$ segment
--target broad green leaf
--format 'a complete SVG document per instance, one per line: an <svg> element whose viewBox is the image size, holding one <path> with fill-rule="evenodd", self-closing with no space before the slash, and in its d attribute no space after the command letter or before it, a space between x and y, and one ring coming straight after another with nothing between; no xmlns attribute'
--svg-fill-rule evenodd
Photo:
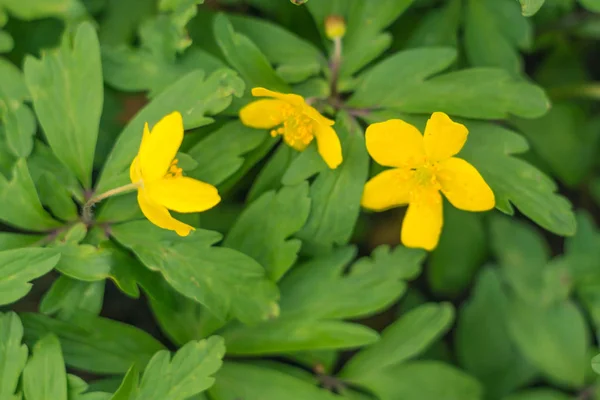
<svg viewBox="0 0 600 400"><path fill-rule="evenodd" d="M219 14L214 18L213 25L213 33L221 51L229 64L239 72L250 88L259 86L282 92L289 92L289 87L275 72L266 57L261 51L248 37L236 32L225 14Z"/></svg>
<svg viewBox="0 0 600 400"><path fill-rule="evenodd" d="M515 0L467 0L466 5L466 11L464 25L464 35L465 52L471 65L483 67L500 67L514 75L518 75L522 69L522 61L518 49L528 49L532 45L533 33L531 22L522 15L519 6Z"/></svg>
<svg viewBox="0 0 600 400"><path fill-rule="evenodd" d="M90 23L83 23L77 29L73 39L67 34L58 50L48 52L39 60L32 57L27 57L24 64L25 79L32 98L35 112L43 129L46 138L55 155L68 167L72 170L85 188L91 187L93 161L103 100L103 84L99 45L94 28Z"/></svg>
<svg viewBox="0 0 600 400"><path fill-rule="evenodd" d="M267 191L280 189L281 185L281 180L289 166L297 157L296 151L283 143L279 143L277 148L271 157L266 161L265 165L254 180L247 197L247 201L254 201ZM301 183L305 179L300 179L297 184ZM305 152L310 148L310 145Z"/></svg>
<svg viewBox="0 0 600 400"><path fill-rule="evenodd" d="M485 387L490 396L498 398L529 382L536 374L536 369L527 362L513 342L507 327L508 300L503 290L501 278L494 269L486 268L480 274L475 284L474 291L470 298L460 309L454 338L457 357L460 366L477 378Z"/></svg>
<svg viewBox="0 0 600 400"><path fill-rule="evenodd" d="M218 113L229 106L233 95L240 96L243 91L244 84L234 71L227 69L222 69L212 73L208 78L203 79L204 73L198 69L184 76L159 94L130 121L121 134L106 162L96 189L99 193L128 182L129 178L129 166L138 151L145 122L152 126L170 112L177 110L182 113L186 130L209 124L214 120L208 116Z"/></svg>
<svg viewBox="0 0 600 400"><path fill-rule="evenodd" d="M61 273L71 278L88 282L98 281L109 277L111 272L111 256L110 251L87 244L78 245L73 243L68 244L53 246L62 256L56 267Z"/></svg>
<svg viewBox="0 0 600 400"><path fill-rule="evenodd" d="M246 127L239 121L233 121L227 123L201 140L187 152L198 164L194 169L186 172L186 175L214 185L220 184L241 168L244 162L244 156L261 145L266 140L270 140L266 131Z"/></svg>
<svg viewBox="0 0 600 400"><path fill-rule="evenodd" d="M0 131L6 138L8 148L15 157L27 157L30 153L33 147L33 135L35 134L36 126L35 118L32 112L23 102L31 100L27 90L22 72L9 62L0 58Z"/></svg>
<svg viewBox="0 0 600 400"><path fill-rule="evenodd" d="M20 400L22 396L15 394L19 381L20 375L27 362L28 351L27 346L21 343L23 335L23 327L17 315L12 312L4 314L0 313L0 398L8 400Z"/></svg>
<svg viewBox="0 0 600 400"><path fill-rule="evenodd" d="M32 355L24 369L23 374L23 390L27 400L68 400L67 393L67 377L61 347L58 338L52 334L48 334L39 340L32 348Z"/></svg>
<svg viewBox="0 0 600 400"><path fill-rule="evenodd" d="M375 393L380 400L395 400L400 399L423 400L439 399L450 400L479 400L483 398L483 389L477 380L460 370L450 365L437 361L413 361L405 364L389 367L372 376L364 384L371 392Z"/></svg>
<svg viewBox="0 0 600 400"><path fill-rule="evenodd" d="M534 15L542 6L544 4L545 0L519 0L520 2L522 14L527 17Z"/></svg>
<svg viewBox="0 0 600 400"><path fill-rule="evenodd" d="M33 285L29 281L44 275L52 270L59 261L60 255L52 249L34 248L19 249L0 251L0 305L12 303L25 296L30 291Z"/></svg>
<svg viewBox="0 0 600 400"><path fill-rule="evenodd" d="M164 346L147 333L135 327L111 320L91 315L79 314L74 314L68 322L64 322L42 315L30 313L22 313L21 318L25 327L25 336L27 343L31 343L43 337L48 333L54 333L60 340L65 362L71 367L101 374L123 374L128 370L132 363L137 363L141 368L147 364L156 351L162 350Z"/></svg>
<svg viewBox="0 0 600 400"><path fill-rule="evenodd" d="M170 353L165 350L160 351L152 357L145 370L139 386L133 375L138 373L132 369L128 374L124 383L119 390L112 398L112 400L187 400L213 386L214 380L211 375L215 373L222 365L222 359L225 353L224 341L218 337L211 337L207 340L191 341L176 352L172 359Z"/></svg>
<svg viewBox="0 0 600 400"><path fill-rule="evenodd" d="M33 246L45 238L43 235L23 234L19 233L5 232L0 232L0 250L9 250Z"/></svg>
<svg viewBox="0 0 600 400"><path fill-rule="evenodd" d="M449 46L456 47L458 42L458 31L460 26L462 13L462 0L450 0L443 6L438 9L433 9L427 12L420 21L418 26L411 35L408 42L408 47L443 46Z"/></svg>
<svg viewBox="0 0 600 400"><path fill-rule="evenodd" d="M288 399L292 393L294 400L334 400L338 397L329 392L281 370L245 363L225 362L217 374L214 386L208 390L209 395L212 400L235 400L239 399L250 400L275 400Z"/></svg>
<svg viewBox="0 0 600 400"><path fill-rule="evenodd" d="M477 270L485 259L487 251L485 231L481 214L467 212L456 209L447 202L444 202L444 208L443 212L444 220L441 237L437 247L431 254L427 271L427 276L430 288L436 295L455 297L465 290L469 285Z"/></svg>
<svg viewBox="0 0 600 400"><path fill-rule="evenodd" d="M369 161L361 129L356 121L346 114L341 114L334 126L342 144L343 163L334 170L328 169L320 173L311 185L310 191L311 205L311 211L307 222L303 229L297 235L308 248L310 252L322 252L327 251L335 245L344 245L350 240L360 211L360 200L367 178Z"/></svg>
<svg viewBox="0 0 600 400"><path fill-rule="evenodd" d="M274 283L265 277L265 271L257 262L240 252L230 249L212 246L221 239L219 234L211 231L197 230L187 237L181 238L174 233L159 228L146 221L137 221L114 226L111 233L119 243L132 250L144 265L152 270L161 272L169 284L182 294L204 305L217 316L223 319L230 314L246 323L255 322L278 315L277 298L279 294Z"/></svg>
<svg viewBox="0 0 600 400"><path fill-rule="evenodd" d="M265 20L246 16L232 15L228 17L234 29L254 42L272 64L276 65L276 74L288 83L302 82L311 76L318 74L326 61L320 51L309 42L282 28L278 25Z"/></svg>
<svg viewBox="0 0 600 400"><path fill-rule="evenodd" d="M454 318L454 308L448 303L435 304L429 303L410 311L385 329L380 340L376 343L360 351L346 364L340 373L341 377L353 383L366 384L388 368L393 367L417 355L426 349L430 344L441 336L450 326Z"/></svg>
<svg viewBox="0 0 600 400"><path fill-rule="evenodd" d="M579 1L583 7L584 7L590 11L598 13L600 13L600 0L579 0Z"/></svg>
<svg viewBox="0 0 600 400"><path fill-rule="evenodd" d="M40 304L40 312L47 315L57 314L57 318L63 320L69 320L73 314L84 312L94 315L99 315L103 304L105 285L105 281L89 282L85 282L73 279L66 276L61 276L54 281L50 289L45 294Z"/></svg>
<svg viewBox="0 0 600 400"><path fill-rule="evenodd" d="M0 14L5 9L18 18L25 20L32 20L50 17L59 17L66 18L79 16L85 12L83 4L76 0L29 0L25 1L15 0L3 0L0 6Z"/></svg>
<svg viewBox="0 0 600 400"><path fill-rule="evenodd" d="M284 185L296 185L318 173L325 171L329 168L319 153L316 144L308 147L303 151L297 154L289 164L289 167L285 170L281 179L281 183Z"/></svg>
<svg viewBox="0 0 600 400"><path fill-rule="evenodd" d="M4 31L0 30L0 53L4 53L9 52L13 49L14 45L14 40L11 35Z"/></svg>
<svg viewBox="0 0 600 400"><path fill-rule="evenodd" d="M134 396L137 390L139 383L139 369L136 364L133 364L127 372L120 385L111 398L111 400L128 400Z"/></svg>
<svg viewBox="0 0 600 400"><path fill-rule="evenodd" d="M356 91L348 101L347 106L365 108L389 108L400 112L419 113L428 113L442 111L453 115L472 118L489 119L505 118L509 115L516 115L526 118L534 118L542 115L549 109L549 102L542 90L533 84L514 79L505 71L492 68L474 68L439 74L455 61L456 51L450 48L432 47L402 51L391 56L362 74ZM393 73L395 84L390 87L389 78Z"/></svg>
<svg viewBox="0 0 600 400"><path fill-rule="evenodd" d="M43 173L36 181L36 187L38 191L40 200L42 204L48 207L55 216L65 221L73 221L77 220L79 216L77 207L72 198L67 188L66 189L52 173Z"/></svg>
<svg viewBox="0 0 600 400"><path fill-rule="evenodd" d="M287 239L303 227L308 217L310 210L310 200L308 196L308 184L304 183L297 186L285 187L277 192L270 191L264 194L244 210L228 233L223 243L224 246L243 252L253 258L264 267L270 279L277 282L290 269L295 262L302 243L297 239Z"/></svg>
<svg viewBox="0 0 600 400"><path fill-rule="evenodd" d="M138 27L144 20L151 18L156 14L156 3L144 2L140 2L136 0L111 0L105 2L103 9L103 16L99 22L99 38L103 47L115 46L130 43L136 38Z"/></svg>
<svg viewBox="0 0 600 400"><path fill-rule="evenodd" d="M531 389L515 393L505 397L501 400L572 400L572 397L564 393L560 392L556 390L543 388L538 388L536 389Z"/></svg>
<svg viewBox="0 0 600 400"><path fill-rule="evenodd" d="M553 104L552 109L542 118L532 120L514 119L513 122L528 140L532 148L543 160L560 181L570 187L577 187L589 174L595 159L595 149L600 137L599 123L600 119L588 120L587 116L578 105L569 103Z"/></svg>
<svg viewBox="0 0 600 400"><path fill-rule="evenodd" d="M589 367L587 355L590 340L585 319L581 311L573 302L569 301L545 307L530 305L513 299L509 305L507 317L509 332L520 351L530 363L540 370L547 378L558 384L577 389L583 385L586 371Z"/></svg>
<svg viewBox="0 0 600 400"><path fill-rule="evenodd" d="M60 223L56 221L44 210L37 193L25 159L19 159L14 166L12 170L12 178L9 180L0 173L0 220L12 226L32 231L46 231L59 227Z"/></svg>

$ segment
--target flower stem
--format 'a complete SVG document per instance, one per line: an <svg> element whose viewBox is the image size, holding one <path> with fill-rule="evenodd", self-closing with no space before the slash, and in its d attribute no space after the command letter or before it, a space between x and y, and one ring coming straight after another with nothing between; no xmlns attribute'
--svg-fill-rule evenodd
<svg viewBox="0 0 600 400"><path fill-rule="evenodd" d="M331 82L330 86L331 96L337 96L337 85L339 77L339 72L341 64L342 54L342 37L337 37L333 39L334 48L330 64L331 70Z"/></svg>
<svg viewBox="0 0 600 400"><path fill-rule="evenodd" d="M82 216L83 222L87 224L91 222L92 218L92 214L91 210L93 205L107 198L120 194L136 190L142 185L142 181L137 181L139 182L132 183L119 187L109 190L99 195L93 197L88 200L83 207Z"/></svg>

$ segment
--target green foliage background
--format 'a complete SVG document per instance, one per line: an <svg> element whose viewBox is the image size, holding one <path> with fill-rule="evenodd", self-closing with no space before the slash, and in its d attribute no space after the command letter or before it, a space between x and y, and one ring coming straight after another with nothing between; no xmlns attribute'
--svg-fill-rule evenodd
<svg viewBox="0 0 600 400"><path fill-rule="evenodd" d="M600 137L600 0L310 0L299 6L285 0L165 0L0 0L0 387L0 400L434 400L600 400L598 333L600 328L600 177L598 161ZM370 161L363 141L367 124L400 117L422 129L430 113L443 110L469 127L470 136L461 156L477 167L496 195L496 211L469 214L444 204L445 222L439 246L430 254L398 245L403 208L373 215L359 209L363 185L380 168ZM128 168L139 147L144 122L152 125L174 109L183 114L186 133L179 157L187 175L217 186L224 202L206 213L177 216L200 229L183 239L144 220L133 194L110 198L96 207L92 225L81 222L81 207L91 195L128 183ZM255 86L301 94L332 119L343 146L344 162L337 170L328 169L313 145L299 154L265 132L243 126L237 116ZM335 82L329 61L334 44L324 34L324 20L331 15L343 16L347 24L339 79Z"/></svg>

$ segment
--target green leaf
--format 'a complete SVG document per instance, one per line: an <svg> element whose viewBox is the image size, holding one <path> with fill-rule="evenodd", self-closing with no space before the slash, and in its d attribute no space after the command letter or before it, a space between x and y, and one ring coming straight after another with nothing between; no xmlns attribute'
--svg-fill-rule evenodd
<svg viewBox="0 0 600 400"><path fill-rule="evenodd" d="M510 334L518 348L531 364L535 366L552 381L570 388L580 388L584 383L585 374L589 365L587 355L590 340L585 319L578 307L572 301L565 301L561 303L545 307L536 306L513 300L509 305L507 320Z"/></svg>
<svg viewBox="0 0 600 400"><path fill-rule="evenodd" d="M59 227L60 223L54 220L43 208L38 196L25 159L19 159L15 164L12 170L12 177L10 181L0 174L0 220L12 226L33 231L45 231Z"/></svg>
<svg viewBox="0 0 600 400"><path fill-rule="evenodd" d="M215 384L209 391L210 398L214 400L234 400L238 399L251 400L275 400L288 399L292 393L294 400L334 400L338 397L329 392L288 373L276 369L245 363L225 362L217 375Z"/></svg>
<svg viewBox="0 0 600 400"><path fill-rule="evenodd" d="M532 148L543 160L554 174L565 184L570 187L577 187L590 173L595 157L595 148L600 138L598 127L600 119L589 119L578 105L569 103L553 104L552 109L542 118L534 120L515 119L512 121L528 140Z"/></svg>
<svg viewBox="0 0 600 400"><path fill-rule="evenodd" d="M4 31L0 30L0 53L5 53L9 52L13 49L14 45L14 40L11 35Z"/></svg>
<svg viewBox="0 0 600 400"><path fill-rule="evenodd" d="M353 383L366 384L387 368L392 367L414 357L426 349L429 345L443 334L451 325L454 318L454 308L448 303L439 304L429 303L410 311L389 326L383 331L381 339L376 343L360 351L346 364L340 373L341 377Z"/></svg>
<svg viewBox="0 0 600 400"><path fill-rule="evenodd" d="M55 216L65 221L74 221L78 219L78 210L67 188L66 189L52 173L43 173L36 181L36 187L39 193L40 199L43 205L47 206Z"/></svg>
<svg viewBox="0 0 600 400"><path fill-rule="evenodd" d="M318 173L325 171L329 168L319 153L316 145L309 146L305 150L295 155L295 157L290 162L288 168L284 170L283 176L281 178L281 183L284 185L296 185Z"/></svg>
<svg viewBox="0 0 600 400"><path fill-rule="evenodd" d="M139 369L136 364L133 364L127 372L121 384L117 390L111 398L111 400L128 400L134 396L136 391L139 384Z"/></svg>
<svg viewBox="0 0 600 400"><path fill-rule="evenodd" d="M21 316L25 328L27 344L37 340L49 333L54 333L60 340L66 364L79 369L101 374L123 374L128 370L132 363L136 363L141 367L146 365L156 351L162 350L164 346L147 333L135 327L111 320L90 315L80 314L74 314L67 323L42 315L24 312Z"/></svg>
<svg viewBox="0 0 600 400"><path fill-rule="evenodd" d="M417 48L431 46L448 46L457 47L458 41L458 31L460 26L462 13L462 0L451 0L438 9L433 9L427 12L422 18L417 27L411 35L408 42L408 46Z"/></svg>
<svg viewBox="0 0 600 400"><path fill-rule="evenodd" d="M509 396L503 398L502 400L572 400L572 397L561 392L551 389L539 388L537 389L531 389L516 393L512 394Z"/></svg>
<svg viewBox="0 0 600 400"><path fill-rule="evenodd" d="M228 63L239 72L242 77L250 87L263 87L282 92L290 92L289 87L275 72L266 57L256 45L247 37L242 34L236 32L228 18L223 14L219 14L214 18L213 25L213 33L219 47Z"/></svg>
<svg viewBox="0 0 600 400"><path fill-rule="evenodd" d="M85 188L91 187L93 161L103 100L103 84L99 45L93 25L86 22L78 27L73 38L65 37L59 50L48 52L39 60L32 57L26 57L24 65L25 79L32 98L35 111L50 146L59 160L72 170Z"/></svg>
<svg viewBox="0 0 600 400"><path fill-rule="evenodd" d="M40 312L47 315L57 314L57 318L63 320L69 320L75 313L85 312L94 315L99 315L103 304L105 285L105 281L99 281L90 283L72 279L66 276L61 276L54 281L51 287L41 300L40 307Z"/></svg>
<svg viewBox="0 0 600 400"><path fill-rule="evenodd" d="M4 313L0 313L0 398L8 400L21 400L21 395L14 394L18 385L21 372L25 366L27 361L28 351L27 346L21 343L23 335L23 327L17 315L14 312Z"/></svg>
<svg viewBox="0 0 600 400"><path fill-rule="evenodd" d="M198 164L193 170L187 172L187 176L215 185L220 184L241 168L244 162L243 156L260 146L266 140L270 140L266 131L246 127L239 121L233 121L227 123L201 140L187 152Z"/></svg>
<svg viewBox="0 0 600 400"><path fill-rule="evenodd" d="M579 0L582 6L590 11L600 13L600 1L598 0Z"/></svg>
<svg viewBox="0 0 600 400"><path fill-rule="evenodd" d="M486 268L479 275L471 298L462 306L459 312L455 336L455 344L459 365L482 382L488 394L494 398L499 398L528 383L536 374L536 369L528 363L513 342L507 328L508 300L503 290L501 278L494 269Z"/></svg>
<svg viewBox="0 0 600 400"><path fill-rule="evenodd" d="M522 15L518 4L513 0L468 0L466 10L464 25L464 37L465 51L468 59L473 66L490 67L500 67L514 75L518 75L522 69L522 61L518 49L527 49L532 45L533 33L531 22Z"/></svg>
<svg viewBox="0 0 600 400"><path fill-rule="evenodd" d="M211 376L221 367L225 349L224 343L221 338L213 336L206 340L196 341L191 341L176 352L172 359L169 351L163 350L155 354L148 364L138 388L137 379L132 378L138 373L131 369L123 384L112 400L186 400L204 391L214 384L214 380Z"/></svg>
<svg viewBox="0 0 600 400"><path fill-rule="evenodd" d="M44 239L44 235L34 235L17 233L7 232L0 232L0 250L9 250L33 246L41 240Z"/></svg>
<svg viewBox="0 0 600 400"><path fill-rule="evenodd" d="M132 119L122 132L106 162L96 189L99 193L106 191L129 181L129 167L139 148L145 122L151 126L172 111L179 110L184 117L184 124L187 130L209 124L213 121L208 115L213 115L230 106L232 95L240 96L245 85L233 70L222 69L212 73L208 78L203 79L204 73L198 69L186 75L163 91L157 96Z"/></svg>
<svg viewBox="0 0 600 400"><path fill-rule="evenodd" d="M409 399L414 400L442 399L447 400L479 400L483 398L483 389L477 380L458 369L438 361L415 361L404 364L389 367L370 377L368 382L363 385L376 394L378 399L383 400Z"/></svg>
<svg viewBox="0 0 600 400"><path fill-rule="evenodd" d="M304 183L297 186L285 187L277 192L270 191L264 194L244 210L228 233L223 243L224 246L243 252L253 258L265 268L270 279L277 282L294 264L302 243L297 239L287 239L303 227L310 213L310 200L308 196L308 184Z"/></svg>
<svg viewBox="0 0 600 400"><path fill-rule="evenodd" d="M46 274L59 262L60 256L57 252L51 249L32 248L10 250L0 251L0 305L12 303L25 296L30 291L33 286L30 281Z"/></svg>
<svg viewBox="0 0 600 400"><path fill-rule="evenodd" d="M3 7L17 18L29 21L42 18L52 17L71 18L82 14L85 10L82 4L76 0L29 0L25 1L15 0L4 0L0 6L0 14Z"/></svg>
<svg viewBox="0 0 600 400"><path fill-rule="evenodd" d="M254 180L247 197L247 201L254 201L267 191L280 189L281 185L281 180L288 167L293 161L297 155L295 150L283 143L279 143L277 139L272 140L279 145L271 157L266 161L265 165ZM305 179L299 179L296 184L301 183ZM310 151L310 145L304 152Z"/></svg>
<svg viewBox="0 0 600 400"><path fill-rule="evenodd" d="M67 393L67 378L60 344L58 338L52 334L48 334L39 340L34 346L32 350L32 356L28 362L23 372L23 390L27 400L45 400L49 399L58 400L68 400Z"/></svg>
<svg viewBox="0 0 600 400"><path fill-rule="evenodd" d="M451 206L448 202L444 202L444 223L441 236L438 245L431 255L427 272L427 276L430 288L438 296L456 297L468 287L477 270L485 260L487 252L485 231L481 214L462 211Z"/></svg>
<svg viewBox="0 0 600 400"><path fill-rule="evenodd" d="M489 119L506 118L510 114L528 118L535 118L544 114L549 108L549 102L542 90L533 84L514 79L504 70L489 68L475 68L439 74L455 61L456 51L450 48L438 48L432 47L398 52L363 73L360 77L360 82L355 92L346 104L351 107L374 108L389 108L400 112L417 113L429 113L441 111L454 115L472 118ZM390 87L389 78L393 75L396 82Z"/></svg>
<svg viewBox="0 0 600 400"><path fill-rule="evenodd" d="M183 238L178 236L173 232L163 230L146 221L138 221L113 226L112 233L118 242L132 250L145 265L152 270L161 272L169 284L182 294L204 305L218 317L223 318L230 314L245 323L256 322L277 315L279 310L276 301L278 295L276 285L266 278L264 269L250 257L231 249L211 246L220 240L220 234L211 231L197 230L187 237Z"/></svg>
<svg viewBox="0 0 600 400"><path fill-rule="evenodd" d="M320 173L311 185L310 191L311 205L311 211L307 222L303 229L297 235L312 252L321 252L330 250L335 245L345 245L350 239L360 212L360 201L368 173L369 160L365 145L364 138L358 123L345 114L341 114L334 126L342 144L343 162L339 167L333 170L328 169Z"/></svg>
<svg viewBox="0 0 600 400"><path fill-rule="evenodd" d="M522 14L527 17L534 15L541 8L545 1L546 0L520 0Z"/></svg>

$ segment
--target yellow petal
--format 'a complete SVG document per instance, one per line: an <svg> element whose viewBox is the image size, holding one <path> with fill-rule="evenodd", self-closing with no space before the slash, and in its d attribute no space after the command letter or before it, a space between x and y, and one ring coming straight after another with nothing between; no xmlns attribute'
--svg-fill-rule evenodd
<svg viewBox="0 0 600 400"><path fill-rule="evenodd" d="M305 104L304 98L302 96L294 94L286 94L273 91L261 87L257 87L252 89L252 95L256 97L272 97L277 99L282 100L295 106L301 106Z"/></svg>
<svg viewBox="0 0 600 400"><path fill-rule="evenodd" d="M424 164L425 160L425 154L423 144L423 138L419 131L413 126L399 119L394 119L383 122L372 124L366 129L366 144L368 152L375 161L381 165L395 167L404 167L413 168Z"/></svg>
<svg viewBox="0 0 600 400"><path fill-rule="evenodd" d="M436 177L442 188L441 190L451 203L457 208L468 211L484 211L492 209L495 205L495 199L494 194L476 168L466 161L462 159L454 157L440 163L437 170Z"/></svg>
<svg viewBox="0 0 600 400"><path fill-rule="evenodd" d="M440 193L435 190L430 190L420 194L417 198L410 203L402 225L401 239L403 244L408 247L419 248L423 248L430 251L434 249L437 245L441 231L443 222L442 205L442 199Z"/></svg>
<svg viewBox="0 0 600 400"><path fill-rule="evenodd" d="M140 181L142 179L141 174L141 172L139 166L139 156L136 156L132 162L131 166L130 167L130 178L132 183L136 183Z"/></svg>
<svg viewBox="0 0 600 400"><path fill-rule="evenodd" d="M172 161L175 157L183 139L184 130L182 118L180 112L173 112L160 120L152 129L151 133L143 138L138 156L142 177L146 183L162 178L168 170Z"/></svg>
<svg viewBox="0 0 600 400"><path fill-rule="evenodd" d="M424 138L425 148L428 158L432 161L442 161L455 155L461 150L467 140L468 130L464 125L454 122L445 113L439 112L434 112L426 124Z"/></svg>
<svg viewBox="0 0 600 400"><path fill-rule="evenodd" d="M182 176L175 178L164 178L146 185L145 188L147 195L153 202L161 205L171 210L183 213L198 212L205 211L213 207L221 201L220 197L216 188L211 185L192 178Z"/></svg>
<svg viewBox="0 0 600 400"><path fill-rule="evenodd" d="M307 116L315 121L320 124L327 125L329 126L334 125L334 121L325 117L318 112L314 107L307 105L303 108L303 113Z"/></svg>
<svg viewBox="0 0 600 400"><path fill-rule="evenodd" d="M284 111L286 107L290 107L288 103L284 101L275 99L262 99L250 103L242 108L239 113L240 119L244 125L259 129L269 129L281 124L284 119Z"/></svg>
<svg viewBox="0 0 600 400"><path fill-rule="evenodd" d="M137 197L140 208L142 212L149 221L161 228L175 231L179 236L186 236L195 228L173 218L165 207L151 201L147 196L143 189L138 191L138 195Z"/></svg>
<svg viewBox="0 0 600 400"><path fill-rule="evenodd" d="M412 179L413 172L408 169L393 168L382 172L377 175L368 181L365 185L361 201L362 206L371 210L380 211L399 206L404 205L409 203L410 192L413 190L413 183Z"/></svg>
<svg viewBox="0 0 600 400"><path fill-rule="evenodd" d="M317 123L314 123L314 133L317 141L318 151L331 170L337 168L343 161L340 141L334 129L330 126Z"/></svg>

